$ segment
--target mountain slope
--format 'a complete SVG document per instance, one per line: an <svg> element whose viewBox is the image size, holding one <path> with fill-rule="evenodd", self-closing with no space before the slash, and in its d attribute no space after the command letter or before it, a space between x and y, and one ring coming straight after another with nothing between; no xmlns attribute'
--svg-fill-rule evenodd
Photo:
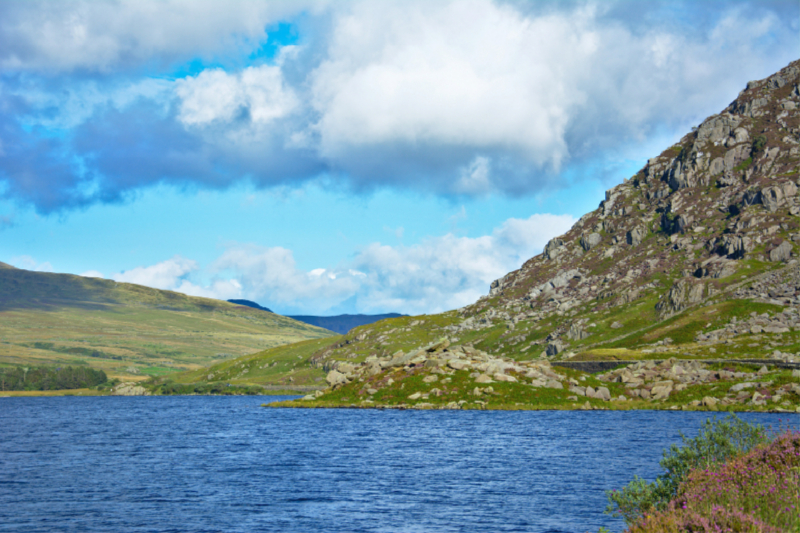
<svg viewBox="0 0 800 533"><path fill-rule="evenodd" d="M800 266L795 258L800 240L800 198L798 194L800 155L800 62L794 62L768 79L750 83L724 111L711 117L624 182L608 191L597 209L583 216L567 233L550 241L541 254L492 284L489 294L470 306L438 315L394 318L352 330L307 358L308 364L326 371L330 389L302 405L404 405L409 406L574 408L588 401L590 406L669 408L800 409L800 384L790 370L781 370L779 364L800 355ZM642 360L625 371L596 375L578 372L576 362ZM764 358L776 363L763 371L733 362Z"/></svg>
<svg viewBox="0 0 800 533"><path fill-rule="evenodd" d="M0 270L0 364L84 364L103 369L112 376L128 377L203 367L216 361L255 352L274 346L332 335L327 331L287 318L216 300L192 297L179 293L101 279L69 275L26 271L3 264Z"/></svg>

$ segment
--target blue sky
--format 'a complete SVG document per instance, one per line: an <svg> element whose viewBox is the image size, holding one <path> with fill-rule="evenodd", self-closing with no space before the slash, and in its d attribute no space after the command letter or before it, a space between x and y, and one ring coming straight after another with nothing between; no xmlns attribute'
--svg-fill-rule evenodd
<svg viewBox="0 0 800 533"><path fill-rule="evenodd" d="M796 1L618 2L504 2L481 0L422 2L198 2L160 1L0 2L0 260L23 268L99 276L215 298L250 298L281 313L436 312L465 305L488 291L490 281L517 267L601 200L604 190L622 181L708 116L723 109L750 80L766 77L800 56L800 9Z"/></svg>

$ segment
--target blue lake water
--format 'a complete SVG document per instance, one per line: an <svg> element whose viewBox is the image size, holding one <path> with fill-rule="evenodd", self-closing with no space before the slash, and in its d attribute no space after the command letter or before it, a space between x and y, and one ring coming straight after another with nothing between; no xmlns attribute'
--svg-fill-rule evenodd
<svg viewBox="0 0 800 533"><path fill-rule="evenodd" d="M96 397L0 398L0 531L139 532L586 532L604 526L621 531L622 522L604 514L606 489L622 487L633 475L655 478L662 449L679 440L679 431L693 437L708 414L654 411L622 412L546 411L534 412L265 409L259 404L279 397L198 397ZM746 420L775 425L793 415L743 415Z"/></svg>

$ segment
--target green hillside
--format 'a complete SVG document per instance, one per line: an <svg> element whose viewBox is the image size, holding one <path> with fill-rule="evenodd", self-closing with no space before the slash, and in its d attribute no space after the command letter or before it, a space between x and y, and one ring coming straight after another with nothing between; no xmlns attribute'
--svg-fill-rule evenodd
<svg viewBox="0 0 800 533"><path fill-rule="evenodd" d="M86 365L106 371L110 377L133 379L194 369L280 345L332 336L332 332L277 315L222 301L196 297L108 280L70 275L26 271L0 263L0 365Z"/></svg>
<svg viewBox="0 0 800 533"><path fill-rule="evenodd" d="M488 295L461 309L436 315L394 318L359 327L338 338L320 342L319 349L309 356L309 346L281 348L281 356L326 376L328 388L292 406L400 406L422 408L721 408L733 410L800 410L800 231L800 64L798 60L768 79L751 82L725 110L709 118L623 183L609 190L597 209L583 216L567 233L551 240L542 253L492 284ZM272 356L266 351L239 368L239 380ZM616 362L634 363L627 369L610 370ZM609 363L598 371L597 361Z"/></svg>

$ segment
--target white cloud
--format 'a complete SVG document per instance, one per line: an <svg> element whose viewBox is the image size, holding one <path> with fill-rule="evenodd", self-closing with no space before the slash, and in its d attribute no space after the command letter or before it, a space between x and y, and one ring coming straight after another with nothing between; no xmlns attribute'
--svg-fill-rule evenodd
<svg viewBox="0 0 800 533"><path fill-rule="evenodd" d="M233 272L241 283L243 294L259 300L266 301L273 305L280 304L285 307L326 309L344 300L357 292L358 284L349 276L340 276L338 272L322 268L304 272L298 269L291 251L280 247L269 248L253 245L236 245L228 248L215 262L210 269L213 274L223 271Z"/></svg>
<svg viewBox="0 0 800 533"><path fill-rule="evenodd" d="M492 281L521 266L523 262L538 253L550 238L566 231L576 221L570 215L532 215L527 219L510 219L494 230L492 235L474 238L458 237L451 234L429 239L415 246L395 247L377 244L370 245L358 255L352 263L357 270L366 273L357 296L361 311L374 312L398 309L402 312L419 313L438 312L463 306L473 302L486 293Z"/></svg>
<svg viewBox="0 0 800 533"><path fill-rule="evenodd" d="M248 114L251 123L260 125L282 117L292 112L299 104L297 96L286 86L280 67L263 65L258 67L250 67L237 74L229 74L221 69L213 69L204 71L195 77L189 77L176 82L176 94L181 98L179 118L186 125L199 126L218 121L231 122L245 110Z"/></svg>
<svg viewBox="0 0 800 533"><path fill-rule="evenodd" d="M90 270L80 274L80 276L94 278L99 278L103 279L104 275L100 272L95 270Z"/></svg>
<svg viewBox="0 0 800 533"><path fill-rule="evenodd" d="M453 1L351 2L333 12L333 24L324 58L310 75L311 104L319 118L312 129L317 135L320 156L364 186L382 181L401 186L423 186L441 192L481 195L494 189L512 193L542 189L564 164L622 153L661 129L683 133L688 127L727 104L753 75L764 76L795 58L789 52L773 48L776 41L788 38L792 31L767 9L755 14L736 6L720 9L689 32L680 24L650 24L634 16L626 17L618 4L589 2L537 9L487 0ZM645 7L658 14L658 3Z"/></svg>
<svg viewBox="0 0 800 533"><path fill-rule="evenodd" d="M110 275L110 278L116 281L137 284L160 289L169 290L175 290L187 275L198 270L199 266L195 261L181 257L176 255L172 258L161 262L151 266L143 267L138 267L122 272Z"/></svg>
<svg viewBox="0 0 800 533"><path fill-rule="evenodd" d="M466 194L472 194L479 195L491 192L492 188L490 177L490 160L485 157L477 156L467 167L460 170L460 176L454 188L455 192Z"/></svg>
<svg viewBox="0 0 800 533"><path fill-rule="evenodd" d="M562 137L572 109L584 99L577 81L595 49L594 34L580 15L528 19L512 8L481 0L454 2L354 3L337 16L326 60L311 74L313 103L320 115L321 154L335 158L351 147L387 143L432 143L461 146L500 146L523 152L525 158L541 163L557 163L568 153Z"/></svg>
<svg viewBox="0 0 800 533"><path fill-rule="evenodd" d="M303 271L298 268L290 249L242 244L229 246L207 271L207 275L216 276L207 286L187 280L187 275L200 270L194 261L177 257L149 267L139 267L112 278L194 295L221 299L246 298L260 302L268 307L296 313L357 312L382 312L393 311L416 314L444 311L471 303L487 292L491 281L506 274L540 251L550 238L567 230L575 221L571 216L542 214L523 219L509 219L487 236L473 238L448 235L430 238L414 246L392 246L374 243L361 250L355 258L340 265ZM228 279L218 277L223 271Z"/></svg>
<svg viewBox="0 0 800 533"><path fill-rule="evenodd" d="M187 280L183 280L172 290L194 296L224 300L242 298L242 286L237 280L233 279L226 280L224 279L215 279L206 287L191 282Z"/></svg>
<svg viewBox="0 0 800 533"><path fill-rule="evenodd" d="M304 11L316 12L324 1L284 1L223 3L207 0L163 0L159 1L129 0L104 1L86 0L59 2L28 0L24 2L10 2L0 6L0 67L7 69L66 71L77 69L108 71L141 64L155 59L167 63L203 56L227 55L242 50L257 49L266 38L265 27Z"/></svg>
<svg viewBox="0 0 800 533"><path fill-rule="evenodd" d="M576 176L620 158L641 161L653 155L648 144L655 136L672 140L729 103L749 79L764 77L796 58L797 6L775 2L681 3L677 9L668 2L504 2L500 0L237 2L229 5L211 1L77 0L73 2L0 2L0 67L7 73L0 87L0 107L11 109L7 123L25 131L0 128L0 145L7 154L8 194L48 210L119 199L123 193L161 181L219 187L241 179L263 186L293 185L322 176L334 185L364 190L386 187L423 190L444 195L528 194L559 186L562 168ZM282 47L268 65L260 55L267 27L279 21L296 22L299 44ZM223 65L171 82L172 71L199 57L207 64ZM131 148L141 147L146 163L132 171ZM73 191L92 176L101 185L78 196ZM52 182L54 162L61 173L57 187ZM143 70L160 79L143 79Z"/></svg>
<svg viewBox="0 0 800 533"><path fill-rule="evenodd" d="M41 272L53 272L54 270L50 262L39 262L29 255L23 255L11 258L8 263L13 266L22 269Z"/></svg>

